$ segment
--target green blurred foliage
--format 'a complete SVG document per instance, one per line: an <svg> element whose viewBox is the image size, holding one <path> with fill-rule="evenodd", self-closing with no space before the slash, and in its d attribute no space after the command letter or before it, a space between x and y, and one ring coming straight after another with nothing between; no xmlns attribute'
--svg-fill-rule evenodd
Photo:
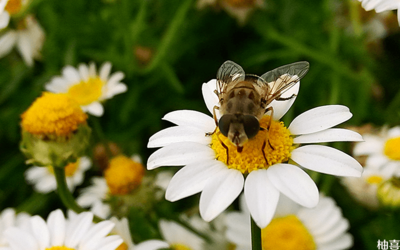
<svg viewBox="0 0 400 250"><path fill-rule="evenodd" d="M239 25L237 21L220 9L211 7L199 10L193 0L177 1L133 0L70 0L66 1L34 0L31 10L45 30L46 38L42 52L43 58L31 68L27 67L15 51L0 60L0 209L11 207L45 216L52 210L63 206L54 192L47 195L35 193L25 181L23 174L27 167L19 150L20 132L20 115L44 90L44 86L53 76L60 75L62 67L69 64L75 67L80 63L93 61L99 66L105 61L110 61L113 66L112 72L121 71L126 75L123 81L128 87L128 92L116 96L105 103L105 114L100 118L90 117L88 125L101 127L93 138L93 145L102 140L115 141L126 154L140 153L145 160L154 150L146 148L148 139L152 134L170 125L160 119L168 112L181 109L190 109L208 113L201 96L201 84L214 78L220 65L228 59L240 64L246 72L260 75L278 66L302 60L310 61L310 71L301 82L301 90L295 103L284 119L288 123L295 115L317 106L331 104L348 105L354 117L344 125L359 125L367 123L397 125L400 120L400 78L397 74L400 57L399 29L381 41L381 53L376 53L370 49L363 33L356 35L356 24L360 21L349 15L344 17L350 19L348 27L338 26L336 20L339 14L333 6L340 4L346 8L351 8L352 1L326 0L266 0L264 9L255 11L244 25ZM334 197L351 223L351 232L355 239L354 249L376 249L376 240L400 239L398 232L399 214L379 211L372 212L356 204L335 178L322 175L317 183L326 193ZM156 222L154 215L131 211L132 221L143 227L133 237L140 240L160 236L154 229ZM163 202L161 206L162 214L182 211L197 203L199 197L195 196L175 203ZM152 53L151 61L142 63L134 53L138 46L149 48ZM99 170L94 169L87 176L99 174ZM376 93L376 86L383 90L381 96Z"/></svg>

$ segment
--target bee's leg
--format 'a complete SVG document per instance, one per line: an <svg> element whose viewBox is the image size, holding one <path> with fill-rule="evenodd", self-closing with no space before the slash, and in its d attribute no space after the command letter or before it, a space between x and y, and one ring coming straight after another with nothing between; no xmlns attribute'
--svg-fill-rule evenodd
<svg viewBox="0 0 400 250"><path fill-rule="evenodd" d="M264 149L265 149L266 144L266 140L265 139L262 146L262 150L261 150L267 165L269 165L268 161L266 157Z"/></svg>
<svg viewBox="0 0 400 250"><path fill-rule="evenodd" d="M227 156L226 164L229 165L229 150L228 148L222 141L219 137L218 135L220 134L217 134L217 137L222 146L225 148Z"/></svg>
<svg viewBox="0 0 400 250"><path fill-rule="evenodd" d="M291 96L286 98L280 97L279 97L274 100L280 101L284 101L289 100L295 97L296 96L298 96L296 94L292 94Z"/></svg>
<svg viewBox="0 0 400 250"><path fill-rule="evenodd" d="M272 107L270 107L266 109L265 113L268 113L266 112L271 111L270 119L267 127L267 130L270 131L271 123L272 125L272 119L274 111ZM269 136L268 138L268 143L271 149L274 150L275 150L271 143L270 144ZM264 140L263 151L265 147L265 142ZM264 154L264 151L263 152Z"/></svg>
<svg viewBox="0 0 400 250"><path fill-rule="evenodd" d="M217 108L219 111L219 107L218 106L214 106L213 109L213 115L216 125L216 127L214 131L212 132L210 132L206 133L206 136L210 136L214 134L216 131L218 127L218 122L215 111Z"/></svg>

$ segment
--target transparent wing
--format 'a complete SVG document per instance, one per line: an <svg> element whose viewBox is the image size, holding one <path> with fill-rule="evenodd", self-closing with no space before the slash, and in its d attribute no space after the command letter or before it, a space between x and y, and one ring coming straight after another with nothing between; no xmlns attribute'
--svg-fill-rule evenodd
<svg viewBox="0 0 400 250"><path fill-rule="evenodd" d="M290 64L279 67L264 74L260 77L266 82L267 86L266 85L267 90L265 91L263 96L268 104L274 100L278 98L289 89L299 82L301 78L303 78L309 69L309 63L305 61L301 61L294 63Z"/></svg>
<svg viewBox="0 0 400 250"><path fill-rule="evenodd" d="M245 73L242 67L239 65L233 62L228 60L222 64L217 73L217 88L218 94L225 92L226 88L227 85L233 82L237 82L242 81L245 79Z"/></svg>

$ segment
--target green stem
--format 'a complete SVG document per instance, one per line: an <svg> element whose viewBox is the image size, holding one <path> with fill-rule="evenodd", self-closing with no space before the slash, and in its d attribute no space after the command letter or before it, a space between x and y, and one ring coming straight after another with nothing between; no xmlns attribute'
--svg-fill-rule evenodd
<svg viewBox="0 0 400 250"><path fill-rule="evenodd" d="M252 217L251 220L251 230L252 246L252 250L262 250L261 230L256 224Z"/></svg>
<svg viewBox="0 0 400 250"><path fill-rule="evenodd" d="M103 131L100 123L99 118L95 118L91 119L93 127L92 125L92 127L95 134L99 139L104 146L106 151L107 156L110 160L113 156L113 154L111 150L108 142Z"/></svg>

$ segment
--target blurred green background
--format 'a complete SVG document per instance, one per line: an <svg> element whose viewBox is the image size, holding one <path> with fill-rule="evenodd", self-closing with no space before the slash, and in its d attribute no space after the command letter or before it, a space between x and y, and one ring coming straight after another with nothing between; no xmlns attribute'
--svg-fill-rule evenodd
<svg viewBox="0 0 400 250"><path fill-rule="evenodd" d="M400 123L400 78L398 74L400 62L400 32L394 11L394 21L382 20L387 30L384 36L376 38L371 30L365 28L368 21L376 17L374 11L366 13L357 1L323 0L265 0L265 6L251 12L245 23L240 23L219 6L209 6L199 9L195 0L175 1L145 0L71 0L65 1L33 0L29 11L34 14L46 33L46 38L42 51L42 58L32 67L26 66L20 56L15 50L0 60L0 210L10 207L45 216L52 210L63 206L54 192L46 195L35 193L30 185L26 184L23 173L28 168L19 150L20 132L20 115L44 90L44 86L53 76L60 75L62 68L67 65L77 66L81 62L87 63L92 61L99 65L108 60L113 64L112 72L121 71L125 73L123 81L128 87L128 92L116 96L105 103L105 114L100 118L90 117L88 125L101 124L102 134L93 134L93 144L103 139L116 142L125 154L140 153L145 160L154 150L146 148L148 139L152 134L170 125L160 119L168 112L181 109L191 109L208 113L201 96L201 84L214 78L219 67L225 60L232 60L242 66L246 72L260 75L279 66L302 60L310 61L310 72L302 79L299 95L292 108L283 120L287 122L300 113L317 106L331 104L341 104L349 107L354 117L344 125L360 126L369 123L379 126L385 124L392 126ZM400 239L399 226L400 216L390 211L370 211L356 204L336 178L322 175L317 182L322 191L334 198L351 224L350 231L355 238L354 249L376 249L377 240ZM336 143L337 147L350 153L350 143ZM87 176L98 175L100 171L95 167Z"/></svg>

